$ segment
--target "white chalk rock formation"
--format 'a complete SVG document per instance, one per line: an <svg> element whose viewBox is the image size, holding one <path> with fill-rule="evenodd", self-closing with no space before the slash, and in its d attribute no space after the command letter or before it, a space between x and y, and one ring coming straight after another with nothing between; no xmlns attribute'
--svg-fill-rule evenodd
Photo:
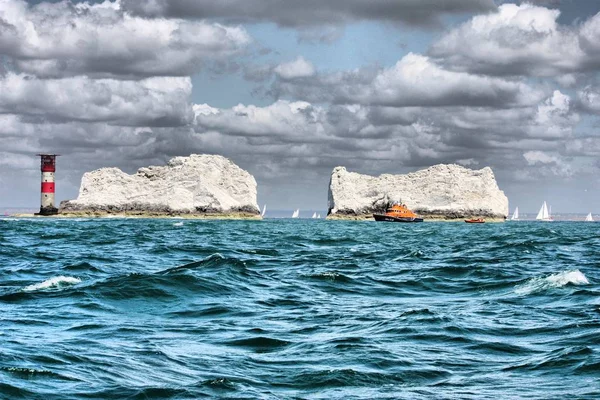
<svg viewBox="0 0 600 400"><path fill-rule="evenodd" d="M488 167L478 170L471 170L458 165L445 165L441 164L419 171L403 175L394 175L386 174L376 177L349 172L343 167L336 167L332 172L329 190L329 218L369 217L374 213L383 213L388 206L397 202L406 204L409 209L424 217L443 219L454 219L475 217L499 219L505 219L508 214L508 199L498 186L492 170Z"/></svg>
<svg viewBox="0 0 600 400"><path fill-rule="evenodd" d="M59 212L65 213L78 211L120 213L137 212L175 214L215 214L240 213L259 214L257 199L257 185L253 176L224 157L216 155L198 155L194 154L188 157L176 157L170 160L166 166L152 166L139 169L136 174L130 175L117 168L104 168L83 174L78 199L62 202Z"/></svg>

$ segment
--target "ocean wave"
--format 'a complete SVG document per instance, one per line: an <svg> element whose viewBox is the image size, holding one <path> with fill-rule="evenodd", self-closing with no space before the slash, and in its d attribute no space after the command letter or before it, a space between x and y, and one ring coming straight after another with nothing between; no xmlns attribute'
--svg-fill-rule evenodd
<svg viewBox="0 0 600 400"><path fill-rule="evenodd" d="M28 292L43 290L54 289L59 289L71 286L82 282L79 278L64 276L58 276L46 280L40 283L34 284L27 286L22 289L23 291Z"/></svg>
<svg viewBox="0 0 600 400"><path fill-rule="evenodd" d="M157 273L160 275L166 275L186 271L190 271L198 269L206 270L215 269L220 269L223 267L231 267L244 270L247 267L245 262L233 257L226 257L219 253L215 253L201 260L192 262L178 266L169 268Z"/></svg>
<svg viewBox="0 0 600 400"><path fill-rule="evenodd" d="M263 353L277 350L283 347L289 346L291 342L284 340L261 336L255 337L232 340L224 343L227 345L237 347L243 347L251 349L257 352L261 352Z"/></svg>
<svg viewBox="0 0 600 400"><path fill-rule="evenodd" d="M570 284L575 285L586 285L590 283L587 278L580 270L576 269L576 270L567 271L555 274L545 277L537 277L529 280L525 283L516 287L514 292L520 295L526 295L554 288L560 288Z"/></svg>
<svg viewBox="0 0 600 400"><path fill-rule="evenodd" d="M87 262L82 262L80 263L72 264L64 266L62 269L66 271L75 271L82 272L80 271L92 273L101 272L102 272L102 270L98 268ZM94 258L96 257L90 256L88 257L90 258Z"/></svg>
<svg viewBox="0 0 600 400"><path fill-rule="evenodd" d="M323 272L315 273L306 275L307 278L319 281L329 281L334 282L350 283L354 281L353 279L341 273L334 271L327 271Z"/></svg>
<svg viewBox="0 0 600 400"><path fill-rule="evenodd" d="M326 388L345 387L349 386L356 387L365 387L377 385L394 385L412 383L431 384L447 378L453 374L442 369L434 368L428 368L400 371L393 373L388 373L376 371L364 371L351 368L345 368L343 369L315 370L306 371L298 375L287 378L289 385L298 388L322 389Z"/></svg>
<svg viewBox="0 0 600 400"><path fill-rule="evenodd" d="M251 273L247 270L245 262L232 257L226 257L217 253L201 260L149 273L143 272L137 272L118 275L97 281L85 288L86 292L93 292L107 298L116 299L147 298L152 299L186 297L193 293L211 293L215 295L230 293L234 291L243 291L247 289L243 282L245 278L251 278Z"/></svg>
<svg viewBox="0 0 600 400"><path fill-rule="evenodd" d="M217 378L205 380L200 383L199 386L207 386L211 388L225 390L236 390L236 383L230 379L223 377L219 377L221 378Z"/></svg>
<svg viewBox="0 0 600 400"><path fill-rule="evenodd" d="M70 376L66 376L52 371L47 369L42 369L30 367L23 367L5 366L1 366L0 371L1 371L22 377L28 379L30 379L38 377L43 376L55 379L65 380L72 381L78 381L79 379Z"/></svg>
<svg viewBox="0 0 600 400"><path fill-rule="evenodd" d="M349 399L354 398L599 398L597 385L590 385L600 371L600 364L595 351L600 324L600 279L597 224L552 224L558 237L536 222L489 224L478 230L467 224L432 223L411 225L343 222L207 221L151 219L94 220L89 222L0 222L0 307L3 313L0 334L4 354L0 369L0 398L43 398L59 392L61 398L311 398ZM60 240L39 240L40 235L71 235ZM61 282L59 276L82 280L78 283Z"/></svg>
<svg viewBox="0 0 600 400"><path fill-rule="evenodd" d="M532 370L543 370L541 369L552 370L559 369L563 371L571 371L584 365L589 358L593 353L593 350L587 346L575 346L573 347L569 347L556 349L540 357L535 357L530 359L523 363L507 367L504 369L508 371L521 369Z"/></svg>

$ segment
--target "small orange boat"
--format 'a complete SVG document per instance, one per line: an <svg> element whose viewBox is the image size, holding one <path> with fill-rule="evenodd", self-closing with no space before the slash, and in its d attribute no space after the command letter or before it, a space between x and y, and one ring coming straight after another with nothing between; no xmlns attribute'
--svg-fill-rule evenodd
<svg viewBox="0 0 600 400"><path fill-rule="evenodd" d="M467 223L485 223L485 222L482 218L478 218L476 219L470 219L464 221Z"/></svg>
<svg viewBox="0 0 600 400"><path fill-rule="evenodd" d="M410 210L403 204L396 204L391 207L387 209L385 214L375 214L373 215L376 221L387 222L403 222L407 223L414 222L423 222L423 218L418 217L415 213Z"/></svg>

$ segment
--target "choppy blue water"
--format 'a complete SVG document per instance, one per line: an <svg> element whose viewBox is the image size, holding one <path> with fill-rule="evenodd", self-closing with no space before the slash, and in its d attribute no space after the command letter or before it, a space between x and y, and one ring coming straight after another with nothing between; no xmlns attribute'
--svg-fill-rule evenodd
<svg viewBox="0 0 600 400"><path fill-rule="evenodd" d="M600 389L600 223L517 223L470 225L462 223L393 224L389 223L298 220L233 221L4 219L0 221L0 398L120 399L265 398L333 399L506 398L599 398Z"/></svg>

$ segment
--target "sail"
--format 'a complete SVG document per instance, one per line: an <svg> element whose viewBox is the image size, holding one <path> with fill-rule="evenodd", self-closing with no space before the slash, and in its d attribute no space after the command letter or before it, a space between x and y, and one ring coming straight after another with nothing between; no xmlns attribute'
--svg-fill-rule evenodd
<svg viewBox="0 0 600 400"><path fill-rule="evenodd" d="M321 219L321 214L318 214L317 217L317 219Z"/></svg>
<svg viewBox="0 0 600 400"><path fill-rule="evenodd" d="M594 221L592 216L591 212L589 213L588 214L585 219L586 222L592 222Z"/></svg>
<svg viewBox="0 0 600 400"><path fill-rule="evenodd" d="M543 217L543 212L544 208L546 205L545 201L544 203L540 209L536 217L536 220L541 220Z"/></svg>
<svg viewBox="0 0 600 400"><path fill-rule="evenodd" d="M316 219L317 218L317 214L315 211L312 216L313 219Z"/></svg>
<svg viewBox="0 0 600 400"><path fill-rule="evenodd" d="M262 216L264 216L266 212L266 203L263 207L263 209L261 215Z"/></svg>
<svg viewBox="0 0 600 400"><path fill-rule="evenodd" d="M511 220L518 220L519 218L519 212L518 207L516 207L513 214L511 218Z"/></svg>
<svg viewBox="0 0 600 400"><path fill-rule="evenodd" d="M550 218L547 205L545 201L544 202L541 208L536 217L536 220L546 220L546 221L550 220Z"/></svg>
<svg viewBox="0 0 600 400"><path fill-rule="evenodd" d="M296 209L293 213L292 218L298 218L299 216L299 209Z"/></svg>

